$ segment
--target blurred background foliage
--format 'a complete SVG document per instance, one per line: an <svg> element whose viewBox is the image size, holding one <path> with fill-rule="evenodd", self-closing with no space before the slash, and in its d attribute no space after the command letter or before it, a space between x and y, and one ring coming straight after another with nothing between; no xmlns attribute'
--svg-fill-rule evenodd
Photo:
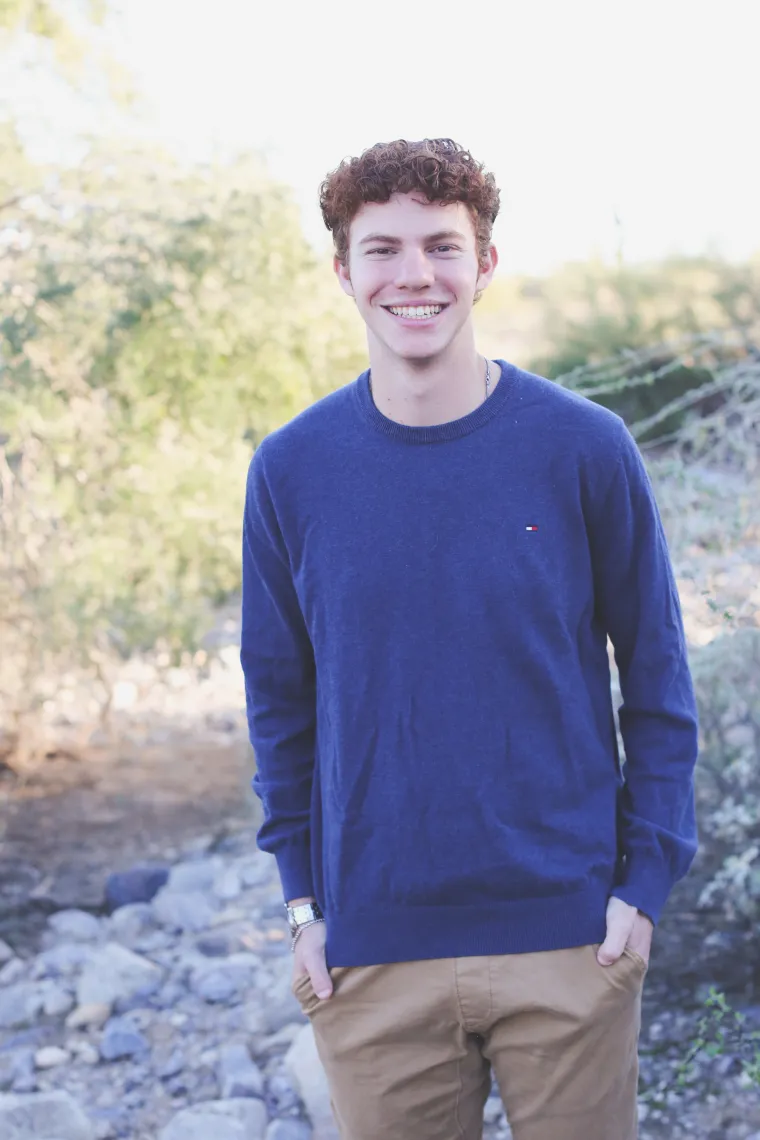
<svg viewBox="0 0 760 1140"><path fill-rule="evenodd" d="M320 265L299 230L297 214L285 189L271 182L255 157L220 170L179 170L164 153L95 145L76 170L37 171L25 158L12 128L4 132L0 339L3 496L3 641L14 648L12 677L1 671L3 693L11 686L29 702L35 678L49 672L57 652L76 652L82 662L148 649L160 639L175 651L193 642L204 607L227 598L239 585L239 530L245 467L257 440L361 366L360 344L330 279L329 266Z"/></svg>
<svg viewBox="0 0 760 1140"><path fill-rule="evenodd" d="M240 582L240 528L245 472L257 440L329 391L352 380L366 364L360 320L304 236L291 190L273 179L254 153L224 166L186 166L155 146L113 137L93 139L82 162L41 165L29 155L12 114L4 109L0 124L0 723L6 763L20 768L35 752L40 713L63 672L81 671L107 711L120 661L159 649L168 663L193 654L217 607L236 598ZM481 348L573 387L619 412L637 436L656 487L685 604L713 613L714 621L692 654L705 740L700 775L703 832L714 839L705 852L703 903L760 922L760 630L757 586L760 543L760 255L744 265L699 256L648 265L572 263L548 278L499 275L474 311ZM73 84L88 53L86 39L44 0L0 0L1 51L11 50L20 35L45 40L55 49L40 65L55 67ZM113 78L111 62L100 56L97 63Z"/></svg>

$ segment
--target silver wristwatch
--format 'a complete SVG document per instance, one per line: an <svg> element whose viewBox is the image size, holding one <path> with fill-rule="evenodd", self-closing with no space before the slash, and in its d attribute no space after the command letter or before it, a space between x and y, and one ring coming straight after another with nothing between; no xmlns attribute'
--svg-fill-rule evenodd
<svg viewBox="0 0 760 1140"><path fill-rule="evenodd" d="M291 948L295 947L295 942L302 929L317 922L324 922L324 916L316 900L311 902L302 903L292 907L286 904L287 917L292 939Z"/></svg>

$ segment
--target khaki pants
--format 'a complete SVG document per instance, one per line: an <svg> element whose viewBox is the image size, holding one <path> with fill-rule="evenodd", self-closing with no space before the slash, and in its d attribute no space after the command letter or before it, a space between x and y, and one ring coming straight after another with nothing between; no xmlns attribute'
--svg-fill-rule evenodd
<svg viewBox="0 0 760 1140"><path fill-rule="evenodd" d="M645 961L628 948L616 963L604 968L595 960L598 944L547 952L424 960L368 966L332 968L333 996L324 1002L317 997L307 976L299 978L292 989L313 1027L318 1054L326 1072L333 1111L342 1140L479 1140L482 1135L484 1106L495 1074L515 1140L635 1140L637 1133L638 1042Z"/></svg>

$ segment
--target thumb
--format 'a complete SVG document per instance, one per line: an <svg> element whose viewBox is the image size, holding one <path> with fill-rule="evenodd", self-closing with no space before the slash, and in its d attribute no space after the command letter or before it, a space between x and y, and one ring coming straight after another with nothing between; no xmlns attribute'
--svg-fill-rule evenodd
<svg viewBox="0 0 760 1140"><path fill-rule="evenodd" d="M620 958L632 932L637 909L614 897L609 900L606 916L606 936L597 953L597 959L601 965L609 966Z"/></svg>
<svg viewBox="0 0 760 1140"><path fill-rule="evenodd" d="M309 972L313 988L315 992L320 999L325 999L330 997L333 990L332 981L326 967L326 962L323 960L314 964L309 967Z"/></svg>

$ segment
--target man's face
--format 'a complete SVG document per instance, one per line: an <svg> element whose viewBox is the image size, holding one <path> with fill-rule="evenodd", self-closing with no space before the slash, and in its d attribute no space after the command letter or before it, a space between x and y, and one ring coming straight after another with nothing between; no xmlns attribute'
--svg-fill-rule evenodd
<svg viewBox="0 0 760 1140"><path fill-rule="evenodd" d="M336 257L334 267L344 291L353 297L367 326L370 348L374 339L395 357L420 360L438 357L453 342L470 317L475 294L490 282L498 260L495 248L491 245L486 264L479 267L473 219L464 203L432 203L418 193L393 195L387 203L366 203L352 220L347 266L342 266Z"/></svg>

